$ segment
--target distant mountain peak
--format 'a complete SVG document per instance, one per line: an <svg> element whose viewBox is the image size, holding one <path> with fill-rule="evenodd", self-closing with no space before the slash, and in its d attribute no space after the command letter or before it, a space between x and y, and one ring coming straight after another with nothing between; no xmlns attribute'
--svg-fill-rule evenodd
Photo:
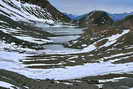
<svg viewBox="0 0 133 89"><path fill-rule="evenodd" d="M78 23L79 21L79 24L84 25L88 25L92 24L99 25L112 24L113 22L112 18L111 18L107 12L103 11L93 11L88 14L83 15L79 18L75 20L77 20Z"/></svg>
<svg viewBox="0 0 133 89"><path fill-rule="evenodd" d="M129 15L133 15L133 12L128 12L130 13L124 12L126 13L119 13L115 14L114 12L114 14L110 14L110 15L114 21L118 21L123 19L127 16Z"/></svg>

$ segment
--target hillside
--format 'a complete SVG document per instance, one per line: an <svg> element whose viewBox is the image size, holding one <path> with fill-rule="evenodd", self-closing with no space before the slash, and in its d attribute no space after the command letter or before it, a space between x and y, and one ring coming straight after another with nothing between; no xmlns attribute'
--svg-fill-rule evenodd
<svg viewBox="0 0 133 89"><path fill-rule="evenodd" d="M123 19L114 23L115 24L125 28L130 28L132 31L133 27L133 15L129 15L127 16Z"/></svg>
<svg viewBox="0 0 133 89"><path fill-rule="evenodd" d="M76 18L78 19L74 21L79 24L84 26L91 25L107 25L108 24L109 25L113 23L113 21L111 17L110 18L109 14L103 11L93 11L88 14L82 16L78 18Z"/></svg>

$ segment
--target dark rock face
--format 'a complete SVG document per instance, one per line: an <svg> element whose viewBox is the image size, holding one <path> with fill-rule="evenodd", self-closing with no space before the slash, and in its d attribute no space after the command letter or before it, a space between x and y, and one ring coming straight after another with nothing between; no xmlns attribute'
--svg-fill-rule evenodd
<svg viewBox="0 0 133 89"><path fill-rule="evenodd" d="M84 26L93 25L91 24L96 25L109 25L113 23L113 21L109 15L107 15L109 14L103 11L93 11L91 12L87 15L86 15L82 18L77 21L78 23L79 21L79 24Z"/></svg>
<svg viewBox="0 0 133 89"><path fill-rule="evenodd" d="M45 9L47 9L48 12L52 15L55 20L59 20L69 22L71 19L62 13L50 4L48 0L20 0L22 1L34 4L40 6Z"/></svg>

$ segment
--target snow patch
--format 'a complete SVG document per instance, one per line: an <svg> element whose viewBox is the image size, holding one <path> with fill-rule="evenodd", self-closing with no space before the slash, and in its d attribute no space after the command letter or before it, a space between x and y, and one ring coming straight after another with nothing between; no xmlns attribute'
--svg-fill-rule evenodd
<svg viewBox="0 0 133 89"><path fill-rule="evenodd" d="M24 36L15 36L16 38L26 41L39 44L43 44L53 42L52 40L43 39L30 37L26 36L28 37Z"/></svg>
<svg viewBox="0 0 133 89"><path fill-rule="evenodd" d="M11 84L6 82L0 81L0 86L4 88L14 89L13 86L15 86Z"/></svg>

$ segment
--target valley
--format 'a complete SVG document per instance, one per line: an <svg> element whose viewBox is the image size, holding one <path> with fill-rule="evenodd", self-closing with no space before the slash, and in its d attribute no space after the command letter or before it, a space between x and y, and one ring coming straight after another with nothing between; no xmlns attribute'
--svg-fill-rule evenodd
<svg viewBox="0 0 133 89"><path fill-rule="evenodd" d="M28 0L30 1L25 0L21 1L13 0L0 0L0 89L129 89L133 88L133 32L133 16L131 15L126 16L124 19L117 21L113 20L107 12L103 11L93 11L87 14L80 18L74 20L68 17L54 7L46 0ZM53 8L52 10L49 8Z"/></svg>

